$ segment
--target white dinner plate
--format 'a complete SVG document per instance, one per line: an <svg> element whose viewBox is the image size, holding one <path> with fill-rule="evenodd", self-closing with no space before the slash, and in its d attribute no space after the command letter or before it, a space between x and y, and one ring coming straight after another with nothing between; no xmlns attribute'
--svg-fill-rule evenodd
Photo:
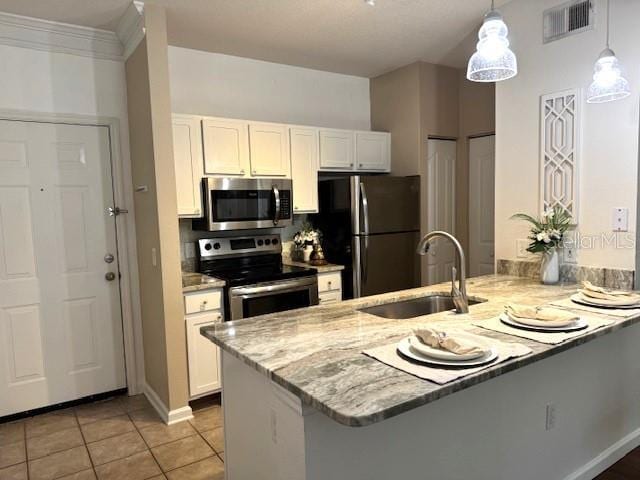
<svg viewBox="0 0 640 480"><path fill-rule="evenodd" d="M583 330L589 326L587 321L581 318L569 325L559 327L547 326L542 327L521 323L511 318L505 313L500 315L500 320L506 325L525 330L535 331L548 333L561 332L569 332Z"/></svg>
<svg viewBox="0 0 640 480"><path fill-rule="evenodd" d="M563 322L555 321L547 321L528 318L520 318L510 315L505 312L505 315L509 317L513 322L528 326L536 327L540 327L545 329L552 328L562 328L574 325L577 320L573 319L567 320Z"/></svg>
<svg viewBox="0 0 640 480"><path fill-rule="evenodd" d="M590 298L580 293L576 293L569 298L575 303L581 304L598 308L607 308L630 309L635 309L640 308L640 303L617 302L613 301L609 301L601 299Z"/></svg>
<svg viewBox="0 0 640 480"><path fill-rule="evenodd" d="M477 353L463 354L457 354L444 349L436 348L426 345L415 335L409 337L409 341L411 348L426 357L444 360L458 361L465 360L472 360L480 357L486 354L489 349L490 351L490 346L483 343L477 340L476 336L470 336L464 333L456 333L456 336L465 339L465 338L476 343L487 351Z"/></svg>
<svg viewBox="0 0 640 480"><path fill-rule="evenodd" d="M412 348L409 342L409 337L407 337L398 344L397 349L401 354L416 362L429 365L464 368L469 368L484 365L493 362L498 358L498 354L496 350L492 348L488 353L478 358L470 360L443 360L424 356Z"/></svg>

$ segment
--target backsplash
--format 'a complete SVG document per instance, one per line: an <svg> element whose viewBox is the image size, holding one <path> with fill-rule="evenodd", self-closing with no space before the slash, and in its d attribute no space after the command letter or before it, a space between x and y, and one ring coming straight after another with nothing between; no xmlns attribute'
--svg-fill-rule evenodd
<svg viewBox="0 0 640 480"><path fill-rule="evenodd" d="M630 290L634 288L634 282L635 272L631 270L619 269L614 269L602 267L581 266L570 264L564 264L560 266L560 281L568 283L575 283L587 280L596 285L611 288ZM539 278L540 274L540 261L514 260L499 259L497 262L497 273L516 276L532 278Z"/></svg>
<svg viewBox="0 0 640 480"><path fill-rule="evenodd" d="M283 244L283 255L287 256L291 248L291 241L296 232L300 230L303 222L307 219L307 215L293 215L293 225L281 228L254 230L248 230L228 232L212 232L192 230L192 219L179 219L179 228L182 270L185 272L195 272L197 267L197 261L196 244L199 239L219 237L262 235L275 233L280 234Z"/></svg>

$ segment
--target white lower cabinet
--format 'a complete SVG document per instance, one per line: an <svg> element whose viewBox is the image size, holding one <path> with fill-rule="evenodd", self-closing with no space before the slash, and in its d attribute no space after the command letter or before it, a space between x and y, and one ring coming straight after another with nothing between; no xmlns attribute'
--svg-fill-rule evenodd
<svg viewBox="0 0 640 480"><path fill-rule="evenodd" d="M335 272L318 273L318 282L319 304L323 305L338 302L342 300L342 288L341 271Z"/></svg>
<svg viewBox="0 0 640 480"><path fill-rule="evenodd" d="M189 392L190 398L195 398L221 390L220 357L219 347L200 334L200 328L217 324L223 322L223 312L220 308L216 310L206 310L199 313L189 314L185 316L189 383ZM213 303L209 299L213 296L222 295L219 289L206 292L188 295L189 301L185 301L185 306L189 305L197 297L202 296L202 303L209 305Z"/></svg>

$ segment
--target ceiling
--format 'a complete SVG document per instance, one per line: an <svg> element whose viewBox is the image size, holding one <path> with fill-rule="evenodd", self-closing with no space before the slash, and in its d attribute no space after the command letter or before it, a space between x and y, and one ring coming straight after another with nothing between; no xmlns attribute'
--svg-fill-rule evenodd
<svg viewBox="0 0 640 480"><path fill-rule="evenodd" d="M165 5L167 9L169 42L173 45L347 74L372 77L418 60L461 67L473 46L475 33L490 2L485 0L376 0L376 7L371 7L362 0L148 0L148 2ZM0 0L0 11L98 28L113 30L131 0ZM497 6L508 2L497 0Z"/></svg>

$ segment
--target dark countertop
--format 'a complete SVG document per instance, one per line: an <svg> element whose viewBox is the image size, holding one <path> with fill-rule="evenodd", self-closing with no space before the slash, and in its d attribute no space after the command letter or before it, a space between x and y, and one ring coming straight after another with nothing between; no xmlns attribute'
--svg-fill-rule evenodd
<svg viewBox="0 0 640 480"><path fill-rule="evenodd" d="M438 385L393 368L362 354L362 350L399 341L417 326L429 322L446 322L452 325L469 325L471 321L494 317L502 312L506 303L511 301L525 304L538 305L567 297L575 291L576 284L545 286L531 279L498 275L489 275L468 280L467 287L470 296L489 300L470 307L470 314L463 315L447 312L405 320L389 320L358 311L361 307L420 297L430 293L449 293L449 284L444 284L279 313L203 328L202 333L223 349L294 394L302 400L340 423L351 426L362 426L374 423L437 400L445 396L575 347L598 337L637 323L640 316L627 318L607 317L615 322L611 325L591 332L557 345L542 344L534 341L473 327L475 333L505 341L525 344L533 350L531 354L510 360L444 385Z"/></svg>

